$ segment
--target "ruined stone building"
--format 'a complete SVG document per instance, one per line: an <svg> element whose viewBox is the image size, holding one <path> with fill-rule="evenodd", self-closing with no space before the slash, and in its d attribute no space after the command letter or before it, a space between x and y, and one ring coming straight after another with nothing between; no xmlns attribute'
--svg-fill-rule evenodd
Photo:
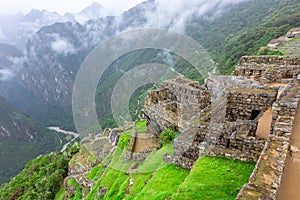
<svg viewBox="0 0 300 200"><path fill-rule="evenodd" d="M244 56L240 61L232 76L212 76L207 79L205 85L201 86L196 82L180 77L176 79L165 81L161 88L149 92L146 98L144 113L148 121L148 130L157 135L163 130L170 129L177 129L181 133L174 141L174 155L165 155L164 160L186 168L191 168L199 157L204 155L225 157L248 161L256 161L256 166L248 184L243 187L237 199L276 199L280 186L288 156L292 147L290 141L296 116L300 94L300 83L299 79L300 69L300 57L276 56Z"/></svg>
<svg viewBox="0 0 300 200"><path fill-rule="evenodd" d="M146 100L144 113L147 117L149 124L149 129L158 135L162 130L171 129L176 129L181 133L179 137L175 139L174 148L175 153L174 157L168 157L170 161L187 168L191 168L200 155L202 150L206 151L210 150L209 154L225 154L227 150L233 157L244 160L256 161L263 148L265 139L255 137L259 117L275 102L277 96L278 88L261 86L255 81L239 77L216 76L210 78L207 84L201 87L198 83L182 77L172 80L165 81L162 88L149 92ZM207 146L215 146L213 150ZM218 96L214 91L220 93Z"/></svg>
<svg viewBox="0 0 300 200"><path fill-rule="evenodd" d="M300 97L300 80L298 80L300 72L300 57L268 56L244 56L240 61L232 76L209 76L203 85L183 77L165 81L161 87L148 93L146 99L143 113L147 120L147 133L137 133L134 123L126 128L107 130L104 135L86 139L82 141L83 147L100 161L117 147L119 136L126 131L131 130L131 138L126 150L126 159L131 159L142 162L157 146L156 139L163 130L170 129L177 130L180 134L174 141L174 155L164 155L164 160L190 170L200 156L216 156L256 162L255 168L248 183L241 190L237 199L276 199L280 190L288 155L298 152L291 152L291 149L296 149L291 142L290 138L294 131L294 123L296 119L300 120L300 108L298 104ZM70 172L75 176L82 185L91 188L95 184L80 177L85 177L76 172L91 167L75 163Z"/></svg>

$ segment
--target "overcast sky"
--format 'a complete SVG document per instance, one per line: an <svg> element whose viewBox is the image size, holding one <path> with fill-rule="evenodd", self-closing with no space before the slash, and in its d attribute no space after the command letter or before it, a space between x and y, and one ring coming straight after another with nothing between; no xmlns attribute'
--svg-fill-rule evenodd
<svg viewBox="0 0 300 200"><path fill-rule="evenodd" d="M90 5L91 3L96 2L100 3L104 7L111 11L118 12L122 11L127 10L137 4L145 0L1 0L0 7L0 14L13 14L18 12L22 12L26 14L33 8L41 10L45 9L49 11L55 11L61 14L68 12L75 13L79 12L84 8Z"/></svg>

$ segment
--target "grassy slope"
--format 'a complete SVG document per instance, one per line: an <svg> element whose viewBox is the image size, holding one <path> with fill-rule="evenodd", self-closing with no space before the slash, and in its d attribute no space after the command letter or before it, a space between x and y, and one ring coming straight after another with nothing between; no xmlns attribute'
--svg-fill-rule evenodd
<svg viewBox="0 0 300 200"><path fill-rule="evenodd" d="M222 199L227 200L234 199L239 191L242 185L248 182L249 177L252 172L255 165L254 163L247 163L239 161L222 158L203 157L199 159L191 171L190 174L184 182L180 186L177 192L172 199L180 200L181 199L202 199L209 200Z"/></svg>
<svg viewBox="0 0 300 200"><path fill-rule="evenodd" d="M151 199L161 200L166 199L234 199L242 185L246 183L254 167L254 163L248 163L220 158L214 158L206 157L200 158L195 166L191 171L177 167L171 164L165 163L162 158L165 153L173 154L173 145L169 144L159 150L152 152L148 158L142 163L138 163L138 167L129 175L125 172L133 165L134 161L124 161L124 154L120 151L116 152L109 166L104 172L102 176L97 180L95 186L86 198L87 200L96 198L99 187L108 188L104 197L98 197L98 199L126 199L130 200ZM133 184L129 185L131 179ZM99 167L102 169L102 163ZM94 174L92 179L95 180Z"/></svg>
<svg viewBox="0 0 300 200"><path fill-rule="evenodd" d="M91 169L89 174L85 177L95 181L95 185L90 192L87 188L83 188L73 179L69 179L67 184L76 188L76 194L68 197L71 199L80 199L84 189L87 196L84 198L88 200L101 199L126 199L130 200L151 199L161 200L166 199L234 199L239 190L248 180L249 176L253 170L254 164L220 158L216 158L204 157L199 159L194 167L191 171L181 168L163 161L163 157L164 153L173 154L174 144L168 144L161 148L151 153L143 163L124 160L125 154L119 147L113 156L109 155L97 166ZM66 176L67 162L72 163L70 155L74 155L78 150L75 146L64 153L52 154L36 159L27 164L26 169L21 172L13 181L0 187L0 196L5 199L9 197L14 197L18 196L22 199L30 198L35 200L36 198L62 200L66 191L62 184L62 178ZM104 197L96 197L100 188L106 188L107 190ZM136 163L138 168L131 170L130 175L126 172ZM109 163L108 167L105 166Z"/></svg>
<svg viewBox="0 0 300 200"><path fill-rule="evenodd" d="M154 199L161 200L169 198L172 194L176 192L179 186L184 180L188 175L189 171L175 166L176 165L168 165L164 167L153 173L152 177L149 181L140 192L137 197L133 198L137 200L141 200Z"/></svg>

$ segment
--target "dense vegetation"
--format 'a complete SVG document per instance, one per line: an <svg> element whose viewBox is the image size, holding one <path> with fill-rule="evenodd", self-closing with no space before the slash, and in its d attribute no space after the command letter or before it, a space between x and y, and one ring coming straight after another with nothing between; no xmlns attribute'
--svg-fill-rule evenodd
<svg viewBox="0 0 300 200"><path fill-rule="evenodd" d="M172 142L178 135L179 133L173 130L171 130L169 129L164 131L159 135L158 142L161 147Z"/></svg>
<svg viewBox="0 0 300 200"><path fill-rule="evenodd" d="M74 154L78 152L78 144L76 144L66 150L64 153L52 153L35 159L29 162L21 173L14 178L8 183L1 185L0 190L0 200L13 199L42 199L44 200L49 199L53 199L62 186L63 180L66 176L68 171L68 163L71 158Z"/></svg>

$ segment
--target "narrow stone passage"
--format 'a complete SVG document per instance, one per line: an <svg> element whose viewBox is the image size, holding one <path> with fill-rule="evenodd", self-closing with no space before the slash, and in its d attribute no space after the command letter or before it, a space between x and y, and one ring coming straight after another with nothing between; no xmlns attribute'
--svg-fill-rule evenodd
<svg viewBox="0 0 300 200"><path fill-rule="evenodd" d="M300 150L299 152L300 146L300 106L298 106L296 116L294 121L293 130L290 140L291 148L291 154L288 156L286 161L286 165L282 179L281 186L278 193L278 200L300 200Z"/></svg>
<svg viewBox="0 0 300 200"><path fill-rule="evenodd" d="M262 138L267 139L270 132L271 125L272 119L272 107L268 108L263 114L262 117L259 118L258 124L256 132L256 137L258 138ZM288 84L282 83L274 83L270 84L267 84L267 86L275 86L280 87L280 88L277 95L277 99L278 99L285 88Z"/></svg>
<svg viewBox="0 0 300 200"><path fill-rule="evenodd" d="M256 132L256 137L259 138L263 138L267 139L270 132L271 123L272 119L272 108L271 106L268 110L263 113L262 117L259 118L258 124Z"/></svg>

